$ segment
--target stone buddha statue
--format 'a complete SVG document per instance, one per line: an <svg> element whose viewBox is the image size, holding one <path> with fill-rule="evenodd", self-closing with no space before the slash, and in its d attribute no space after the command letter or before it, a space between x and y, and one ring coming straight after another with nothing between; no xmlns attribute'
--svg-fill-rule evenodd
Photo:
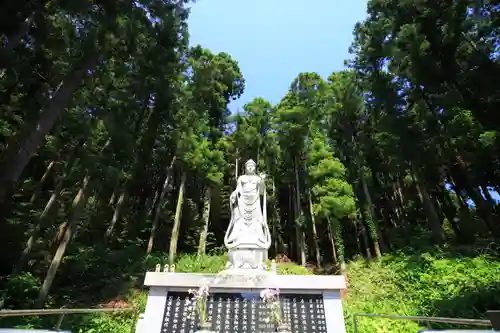
<svg viewBox="0 0 500 333"><path fill-rule="evenodd" d="M267 224L266 209L265 174L256 175L256 163L252 160L248 160L245 164L245 174L238 177L236 188L230 196L231 219L224 240L225 246L230 250L230 262L228 265L234 268L260 268L267 256L267 251L271 244L270 232ZM262 195L264 204L261 206L261 197Z"/></svg>

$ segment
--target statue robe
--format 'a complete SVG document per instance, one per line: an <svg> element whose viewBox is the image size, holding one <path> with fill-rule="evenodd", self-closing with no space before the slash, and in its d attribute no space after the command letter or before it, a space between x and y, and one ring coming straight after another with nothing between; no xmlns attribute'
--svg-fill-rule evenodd
<svg viewBox="0 0 500 333"><path fill-rule="evenodd" d="M228 248L242 247L269 248L271 240L268 226L263 215L260 197L264 190L265 184L259 176L253 175L243 175L238 178L236 190L233 193L236 198L235 204L231 203L231 222L226 232L225 243Z"/></svg>

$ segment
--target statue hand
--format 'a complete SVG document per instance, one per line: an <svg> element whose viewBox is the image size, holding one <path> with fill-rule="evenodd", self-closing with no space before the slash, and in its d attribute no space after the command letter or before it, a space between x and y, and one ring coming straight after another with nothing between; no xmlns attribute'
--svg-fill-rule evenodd
<svg viewBox="0 0 500 333"><path fill-rule="evenodd" d="M236 200L236 192L232 192L234 193L231 193L230 198L231 203L232 203L234 204Z"/></svg>
<svg viewBox="0 0 500 333"><path fill-rule="evenodd" d="M266 174L264 173L260 173L259 176L263 181L266 177Z"/></svg>

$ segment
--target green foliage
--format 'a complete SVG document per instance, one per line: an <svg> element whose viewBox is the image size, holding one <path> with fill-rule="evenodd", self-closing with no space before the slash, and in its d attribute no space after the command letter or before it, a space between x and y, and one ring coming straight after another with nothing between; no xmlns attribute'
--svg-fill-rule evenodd
<svg viewBox="0 0 500 333"><path fill-rule="evenodd" d="M72 329L79 333L101 333L99 332L108 333L131 332L132 333L138 318L137 310L131 313L127 311L118 311L118 312L111 314L88 315L87 317L80 318L80 322L76 321L72 321ZM145 300L145 295L141 297Z"/></svg>
<svg viewBox="0 0 500 333"><path fill-rule="evenodd" d="M278 263L277 266L277 270L278 274L287 275L312 275L313 273L308 269L302 266L298 265L294 263Z"/></svg>
<svg viewBox="0 0 500 333"><path fill-rule="evenodd" d="M5 301L12 305L13 308L31 307L41 285L41 281L30 272L23 272L25 273L17 274L9 278L4 288L9 291Z"/></svg>
<svg viewBox="0 0 500 333"><path fill-rule="evenodd" d="M192 254L194 255L185 255L181 256L176 264L175 270L178 272L184 272L207 273L217 273L223 270L227 262L227 256L211 256L209 255L199 256Z"/></svg>
<svg viewBox="0 0 500 333"><path fill-rule="evenodd" d="M360 259L348 264L350 288L344 301L346 321L348 325L348 332L353 332L353 314L358 313L366 313L464 318L483 318L487 309L499 308L500 302L500 288L497 282L500 271L500 262L487 255L461 257L454 253L427 253L408 255L401 253L383 256L380 262L367 262ZM420 326L413 321L358 317L358 332L385 332L404 333L417 332ZM430 328L453 328L453 326L433 323ZM468 328L458 325L454 328Z"/></svg>

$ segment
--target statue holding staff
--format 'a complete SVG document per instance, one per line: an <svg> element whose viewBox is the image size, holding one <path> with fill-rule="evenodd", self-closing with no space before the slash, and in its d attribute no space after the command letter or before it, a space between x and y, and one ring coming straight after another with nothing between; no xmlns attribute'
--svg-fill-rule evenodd
<svg viewBox="0 0 500 333"><path fill-rule="evenodd" d="M231 220L225 236L224 243L228 249L243 248L254 248L267 250L271 244L271 239L269 229L267 223L265 178L265 174L256 175L256 163L250 159L245 164L245 174L238 177L236 188L230 196L230 200ZM261 205L261 195L262 199L263 205Z"/></svg>

